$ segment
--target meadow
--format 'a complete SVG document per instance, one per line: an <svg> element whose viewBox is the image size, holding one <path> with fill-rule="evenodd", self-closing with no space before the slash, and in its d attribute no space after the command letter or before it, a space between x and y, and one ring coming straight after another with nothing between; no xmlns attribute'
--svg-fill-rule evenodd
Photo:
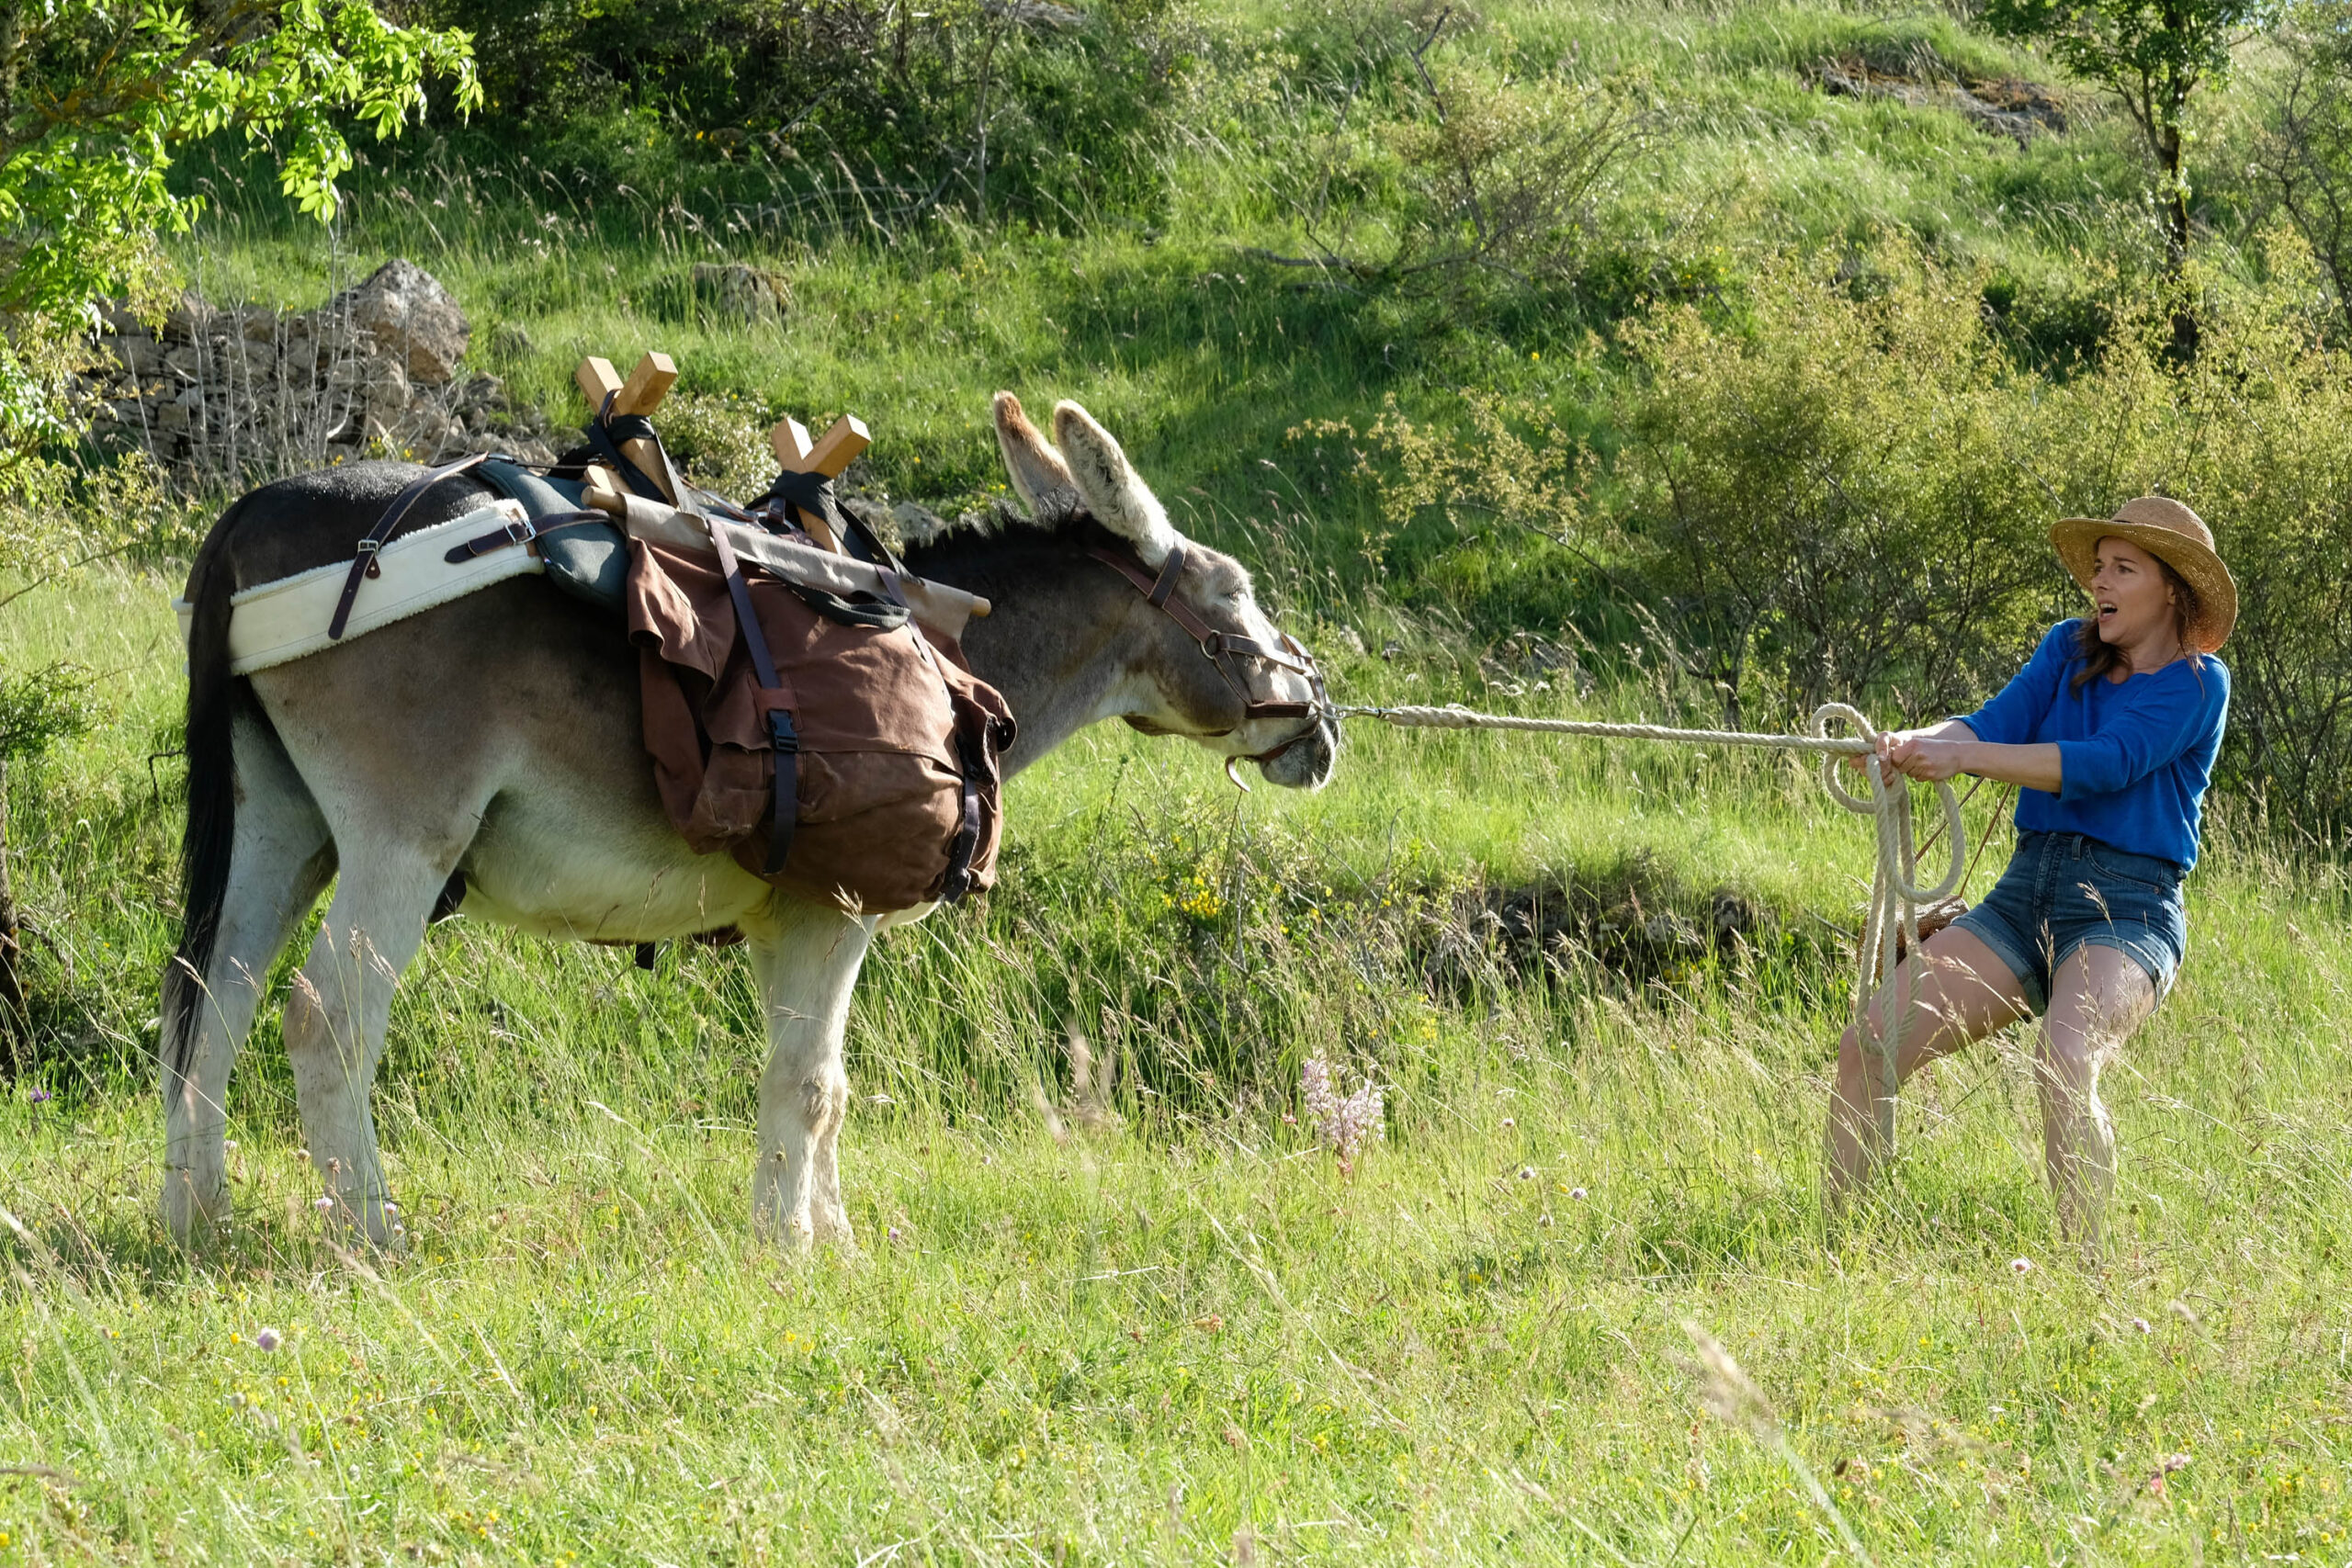
<svg viewBox="0 0 2352 1568"><path fill-rule="evenodd" d="M156 980L176 938L181 663L170 609L200 504L140 552L0 604L0 668L72 661L95 674L92 732L6 778L35 1014L1 1100L0 1562L2351 1562L2352 891L2340 861L2235 795L2213 801L2182 981L2107 1077L2122 1158L2108 1255L2086 1264L2055 1237L2025 1029L1935 1067L1907 1092L1896 1168L1834 1232L1817 1204L1820 1126L1869 867L1870 829L1783 758L1354 726L1327 791L1238 795L1203 752L1099 726L1012 784L1001 886L876 945L852 1015L843 1182L860 1247L794 1259L755 1247L748 1224L756 1004L740 953L554 946L461 919L435 928L397 999L376 1111L413 1245L398 1258L350 1253L319 1225L274 1010L256 1028L231 1092L234 1227L184 1252L157 1225ZM703 174L650 144L628 195L458 138L364 168L332 237L291 220L229 153L204 172L220 201L175 254L208 294L303 306L394 253L434 270L474 313L480 360L563 423L577 355L675 352L714 463L775 413L861 412L878 435L869 485L954 513L1000 495L986 395L1077 396L1125 440L1184 529L1248 560L1278 619L1323 654L1339 697L1713 723L1720 694L1610 595L1608 564L1389 515L1378 488L1293 434L1312 420L1461 419L1468 387L1544 400L1608 453L1607 390L1631 373L1584 338L1616 310L1604 256L1572 299L1478 307L1297 286L1238 254L1297 242L1274 179L1331 99L1283 96L1331 57L1321 35L1262 41L1275 11L1206 7L1183 133L1160 146L1155 212L1080 211L1067 224L865 221L848 185L768 226L740 165ZM1604 249L1728 288L1765 245L1857 243L1888 221L2062 304L2087 274L2140 265L2129 141L2086 97L2072 131L2017 148L1939 112L1822 96L1798 72L1824 57L1933 49L1986 77L2035 67L1937 11L1891 19L1838 6L1496 6L1463 69L1643 71L1675 133L1618 191ZM679 265L712 256L779 267L796 300L781 326L723 324L662 293ZM1385 1093L1383 1136L1344 1163L1317 1139L1298 1089L1308 1059ZM2007 849L1989 787L1967 809L1979 894ZM1545 946L1511 921L1565 909ZM2234 186L2212 197L2226 250Z"/></svg>

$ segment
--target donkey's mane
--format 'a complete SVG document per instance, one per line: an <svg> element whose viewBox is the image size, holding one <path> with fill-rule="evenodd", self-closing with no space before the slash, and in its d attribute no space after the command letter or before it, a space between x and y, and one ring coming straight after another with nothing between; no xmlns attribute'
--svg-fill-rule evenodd
<svg viewBox="0 0 2352 1568"><path fill-rule="evenodd" d="M1068 560L1082 557L1092 547L1119 546L1124 542L1080 504L1047 509L1033 516L1001 502L983 514L967 513L920 541L907 539L903 558L916 575L967 587L989 580L1017 580L1025 569L1033 570L1042 558Z"/></svg>

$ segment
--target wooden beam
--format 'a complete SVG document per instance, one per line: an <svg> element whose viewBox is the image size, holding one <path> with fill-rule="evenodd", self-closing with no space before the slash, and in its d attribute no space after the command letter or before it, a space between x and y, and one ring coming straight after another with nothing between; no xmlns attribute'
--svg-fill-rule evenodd
<svg viewBox="0 0 2352 1568"><path fill-rule="evenodd" d="M870 434L866 425L855 416L845 414L839 419L817 443L808 458L808 470L837 478L852 462L871 446Z"/></svg>
<svg viewBox="0 0 2352 1568"><path fill-rule="evenodd" d="M666 355L650 352L643 355L626 383L620 378L610 361L594 355L583 359L576 369L574 381L589 402L592 418L603 411L609 396L614 414L645 413L661 402L679 376L673 361ZM653 482L657 490L674 505L678 498L671 493L654 442L640 438L620 443L621 452Z"/></svg>
<svg viewBox="0 0 2352 1568"><path fill-rule="evenodd" d="M770 444L780 467L787 471L803 472L812 449L811 442L806 428L797 420L787 417L778 423L771 432Z"/></svg>
<svg viewBox="0 0 2352 1568"><path fill-rule="evenodd" d="M581 362L575 373L575 382L588 401L592 416L603 409L606 396L620 391L624 384L609 360L591 355Z"/></svg>
<svg viewBox="0 0 2352 1568"><path fill-rule="evenodd" d="M678 378L679 372L670 355L657 352L648 352L642 357L622 387L615 402L614 412L650 415L660 405Z"/></svg>
<svg viewBox="0 0 2352 1568"><path fill-rule="evenodd" d="M781 468L787 471L818 474L835 479L871 445L868 427L854 415L843 415L812 446L806 428L796 420L786 418L771 431L771 446ZM840 545L823 518L802 509L795 509L803 526L821 547L839 552Z"/></svg>

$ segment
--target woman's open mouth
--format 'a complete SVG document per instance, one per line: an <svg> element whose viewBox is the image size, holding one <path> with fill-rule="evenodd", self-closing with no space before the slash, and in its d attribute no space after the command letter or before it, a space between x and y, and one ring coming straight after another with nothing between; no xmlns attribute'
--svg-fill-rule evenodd
<svg viewBox="0 0 2352 1568"><path fill-rule="evenodd" d="M2112 619L2118 613L2118 607L2112 604L2101 603L2097 605L2097 613L2099 623L2103 626L2110 624Z"/></svg>

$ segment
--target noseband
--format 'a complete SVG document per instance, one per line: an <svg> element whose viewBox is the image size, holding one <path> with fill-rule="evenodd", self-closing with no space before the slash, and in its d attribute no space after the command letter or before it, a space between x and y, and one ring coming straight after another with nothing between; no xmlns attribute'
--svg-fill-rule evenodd
<svg viewBox="0 0 2352 1568"><path fill-rule="evenodd" d="M1238 755L1227 760L1228 777L1235 763L1245 760L1268 764L1316 732L1331 708L1324 681L1313 657L1292 635L1280 633L1280 647L1212 628L1192 607L1173 596L1190 553L1182 543L1172 547L1156 577L1131 553L1095 546L1088 552L1130 582L1152 607L1159 609L1193 637L1226 683L1243 703L1242 724L1263 718L1303 717L1314 720L1295 736L1261 753ZM1306 677L1314 695L1310 701L1272 701L1255 698L1236 665L1239 660L1252 660Z"/></svg>

